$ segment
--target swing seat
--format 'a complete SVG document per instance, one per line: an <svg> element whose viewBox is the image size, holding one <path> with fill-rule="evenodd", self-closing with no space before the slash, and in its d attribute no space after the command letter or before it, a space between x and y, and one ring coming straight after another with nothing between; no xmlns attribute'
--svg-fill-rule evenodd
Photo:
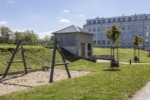
<svg viewBox="0 0 150 100"><path fill-rule="evenodd" d="M111 60L111 63L110 68L112 68L117 67L118 69L119 65L119 61Z"/></svg>
<svg viewBox="0 0 150 100"><path fill-rule="evenodd" d="M45 71L45 68L47 72L50 68L49 66L42 66L42 70Z"/></svg>
<svg viewBox="0 0 150 100"><path fill-rule="evenodd" d="M139 59L136 55L134 58L134 61L139 61Z"/></svg>

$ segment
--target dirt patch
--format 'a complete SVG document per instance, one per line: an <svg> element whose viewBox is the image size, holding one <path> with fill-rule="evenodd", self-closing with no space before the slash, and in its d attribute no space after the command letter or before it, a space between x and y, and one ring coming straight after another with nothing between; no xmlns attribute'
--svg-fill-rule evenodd
<svg viewBox="0 0 150 100"><path fill-rule="evenodd" d="M32 72L25 75L20 75L22 74L8 76L0 82L0 95L2 95L10 93L16 91L25 89L34 87L40 85L48 84L52 84L53 83L49 83L50 73L50 71L45 71L47 72L41 71L35 71L37 72ZM54 71L53 80L54 82L66 79L68 79L68 77L66 71L66 70L55 69ZM71 77L74 78L72 77L77 77L87 74L91 73L87 71L70 71Z"/></svg>

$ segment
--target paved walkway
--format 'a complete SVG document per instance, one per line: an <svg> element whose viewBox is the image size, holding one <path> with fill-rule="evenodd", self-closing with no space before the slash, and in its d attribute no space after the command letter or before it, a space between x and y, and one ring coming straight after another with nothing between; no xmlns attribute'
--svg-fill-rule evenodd
<svg viewBox="0 0 150 100"><path fill-rule="evenodd" d="M97 62L110 62L110 60L105 60L97 59ZM121 64L129 64L129 62L118 62ZM130 63L133 64L150 64L150 63Z"/></svg>
<svg viewBox="0 0 150 100"><path fill-rule="evenodd" d="M145 86L134 95L132 99L131 97L131 100L150 100L150 82L148 82Z"/></svg>

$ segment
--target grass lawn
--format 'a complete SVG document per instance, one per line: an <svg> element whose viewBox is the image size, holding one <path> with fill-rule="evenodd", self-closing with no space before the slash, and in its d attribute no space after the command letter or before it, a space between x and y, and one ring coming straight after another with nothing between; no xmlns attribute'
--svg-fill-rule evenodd
<svg viewBox="0 0 150 100"><path fill-rule="evenodd" d="M65 80L51 84L40 86L22 91L18 92L15 92L11 94L2 96L1 95L0 100L10 100L10 98L13 100L50 100L48 99L57 100L73 100L92 100L96 99L103 100L126 100L132 97L132 95L149 81L150 81L150 73L149 75L150 70L150 66L148 65L121 65L120 69L113 70L109 71L107 67L110 65L107 63L96 63L89 61L81 59L78 60L69 64L69 69L78 70L87 70L92 72L92 73L85 76L80 77L71 79Z"/></svg>
<svg viewBox="0 0 150 100"><path fill-rule="evenodd" d="M109 65L109 63L96 63L89 61L88 60L71 58L67 57L67 59L70 59L70 64L68 65L69 69L74 70L82 70L91 71L91 74L79 77L61 81L50 84L39 86L29 89L12 93L7 95L0 96L0 100L51 100L102 100L127 100L132 97L132 95L149 81L150 81L150 65L126 65L120 64L120 65L119 69L110 70L108 69ZM128 61L127 58L133 56L129 56L133 53L131 53L132 49L119 49L120 55L121 56L122 54L122 58L119 59L122 61ZM104 54L108 53L109 55L109 49L104 49L94 48L94 53L97 54ZM146 53L145 51L141 51L143 57L141 57L141 61L149 62L150 60L149 58L145 57ZM64 68L64 66L59 66L56 68ZM142 58L147 58L146 60L142 60Z"/></svg>
<svg viewBox="0 0 150 100"><path fill-rule="evenodd" d="M131 49L127 48L120 48L118 49L119 53L119 61L124 62L129 62L130 58L131 59L133 63L134 51L134 50L130 48ZM94 55L110 55L110 48L94 48L93 51ZM143 63L150 63L150 57L146 56L148 55L148 52L146 51L140 50L140 62ZM138 55L138 51L136 54Z"/></svg>

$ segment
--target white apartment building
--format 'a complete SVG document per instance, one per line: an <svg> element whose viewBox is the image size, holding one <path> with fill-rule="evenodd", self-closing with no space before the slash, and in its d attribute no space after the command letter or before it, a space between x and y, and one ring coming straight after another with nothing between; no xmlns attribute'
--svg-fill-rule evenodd
<svg viewBox="0 0 150 100"><path fill-rule="evenodd" d="M144 38L141 45L146 49L150 49L150 14L136 14L134 15L129 16L125 16L123 15L118 17L102 18L89 19L86 20L86 24L82 26L84 27L83 28L94 34L93 37L93 46L105 47L109 47L111 43L107 38L106 34L105 36L105 32L108 28L109 30L113 24L116 24L118 28L122 29L122 34L120 38L121 41L120 46L121 47L127 47L129 48L134 46L132 42L133 39L135 35L138 35Z"/></svg>

